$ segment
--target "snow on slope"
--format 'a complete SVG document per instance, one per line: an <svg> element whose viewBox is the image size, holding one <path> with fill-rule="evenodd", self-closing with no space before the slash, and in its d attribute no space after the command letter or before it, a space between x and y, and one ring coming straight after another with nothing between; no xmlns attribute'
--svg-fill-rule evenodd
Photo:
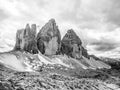
<svg viewBox="0 0 120 90"><path fill-rule="evenodd" d="M90 61L95 63L93 64L97 66L97 68L102 69L100 68L105 68L110 69L111 67L103 62L102 61L98 61L92 58L90 58Z"/></svg>
<svg viewBox="0 0 120 90"><path fill-rule="evenodd" d="M38 53L39 60L45 64L54 64L52 65L57 64L64 66L68 68L75 69L76 68L80 68L87 69L87 67L83 64L81 63L77 60L64 55L57 55L53 56L50 58L49 58L43 55L39 54Z"/></svg>
<svg viewBox="0 0 120 90"><path fill-rule="evenodd" d="M110 69L112 67L108 65L103 62L95 60L96 59L90 58L90 60L84 57L82 57L86 63L88 63L90 65L89 68L94 69L99 69L103 68Z"/></svg>
<svg viewBox="0 0 120 90"><path fill-rule="evenodd" d="M57 55L50 57L45 56L40 53L38 54L32 55L34 54L32 54L18 51L14 51L16 52L4 53L0 54L0 63L2 63L6 66L12 69L19 71L33 71L44 64L45 65L52 65L50 66L59 65L64 66L64 67L72 69L80 69L78 68L85 69L90 69L105 68L109 69L110 67L110 66L100 61L97 61L93 59L88 60L87 58L83 57L83 60L77 60L64 55ZM87 64L84 64L85 62ZM83 62L84 60L84 63Z"/></svg>
<svg viewBox="0 0 120 90"><path fill-rule="evenodd" d="M13 70L22 71L34 71L28 67L27 68L27 64L26 66L21 60L17 60L19 59L14 55L9 53L3 53L5 54L1 54L0 57L0 63L1 63L7 67L13 69Z"/></svg>
<svg viewBox="0 0 120 90"><path fill-rule="evenodd" d="M65 56L61 55L59 56L55 57L58 58L62 61L62 62L70 65L71 67L76 68L80 68L87 69L87 67L78 60L77 60L73 58L68 57L64 55Z"/></svg>

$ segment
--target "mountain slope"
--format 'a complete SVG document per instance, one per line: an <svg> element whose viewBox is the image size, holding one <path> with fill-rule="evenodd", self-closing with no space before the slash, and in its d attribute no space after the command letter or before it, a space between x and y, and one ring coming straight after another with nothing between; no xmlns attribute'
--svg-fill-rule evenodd
<svg viewBox="0 0 120 90"><path fill-rule="evenodd" d="M6 66L10 66L8 67L13 68L19 71L26 71L28 70L33 71L34 69L37 70L37 68L49 65L50 66L55 66L53 65L64 67L71 69L94 69L105 68L110 69L110 66L100 61L95 61L94 59L88 60L87 58L83 57L84 62L83 64L81 60L77 60L73 58L63 55L55 55L51 57L49 57L45 56L40 53L38 54L33 54L35 55L26 52L14 51L13 52L0 54L0 62L4 64Z"/></svg>

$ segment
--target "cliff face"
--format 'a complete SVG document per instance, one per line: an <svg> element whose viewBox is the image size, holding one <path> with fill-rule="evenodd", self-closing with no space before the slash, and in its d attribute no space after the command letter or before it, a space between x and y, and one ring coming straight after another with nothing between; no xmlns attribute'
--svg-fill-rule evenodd
<svg viewBox="0 0 120 90"><path fill-rule="evenodd" d="M48 20L50 21L44 25L39 32L37 36L37 45L39 50L42 54L49 55L57 55L55 54L59 53L61 40L61 36L57 25L56 24L55 20L54 19L50 19L52 20Z"/></svg>
<svg viewBox="0 0 120 90"><path fill-rule="evenodd" d="M16 37L16 43L14 48L15 50L19 50L23 48L21 46L22 44L23 32L24 29L19 29L21 30L17 30Z"/></svg>
<svg viewBox="0 0 120 90"><path fill-rule="evenodd" d="M90 58L88 53L87 50L88 49L85 49L82 45L82 55L87 58Z"/></svg>
<svg viewBox="0 0 120 90"><path fill-rule="evenodd" d="M31 25L31 29L28 23L25 28L25 29L18 30L16 36L16 44L14 49L17 50L24 50L34 54L37 53L38 53L37 45L36 38L36 25L35 24Z"/></svg>
<svg viewBox="0 0 120 90"><path fill-rule="evenodd" d="M80 36L77 36L73 29L68 30L66 34L65 35L61 41L61 37L60 32L59 30L54 19L52 19L48 21L49 22L45 24L40 30L36 36L36 25L34 24L32 24L30 28L29 24L26 25L25 29L18 30L16 34L16 41L15 50L24 50L31 53L35 54L39 51L43 54L49 56L60 54L65 54L69 56L74 58L79 59L83 56L88 57L86 58L90 58L88 56L87 50L82 46L82 42L79 37Z"/></svg>
<svg viewBox="0 0 120 90"><path fill-rule="evenodd" d="M67 54L67 55L77 59L79 59L83 56L82 55L86 57L88 56L86 55L88 55L86 50L83 48L82 43L80 39L76 34L74 31L75 30L70 29L70 31L69 29L63 38L61 42L61 50L62 54Z"/></svg>

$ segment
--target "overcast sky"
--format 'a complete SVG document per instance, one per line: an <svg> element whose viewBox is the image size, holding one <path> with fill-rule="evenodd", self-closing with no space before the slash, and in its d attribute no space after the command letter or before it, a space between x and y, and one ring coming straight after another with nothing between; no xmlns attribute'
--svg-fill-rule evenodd
<svg viewBox="0 0 120 90"><path fill-rule="evenodd" d="M98 56L113 57L120 57L120 0L0 0L0 52L9 50L13 48L15 43L15 36L17 29L20 29L25 27L27 23L31 24L33 23L37 24L38 28L41 28L49 19L53 18L55 19L60 31L62 35L63 36L66 32L69 29L73 28L77 34L82 39L84 47L87 48L87 49L90 54L94 54Z"/></svg>

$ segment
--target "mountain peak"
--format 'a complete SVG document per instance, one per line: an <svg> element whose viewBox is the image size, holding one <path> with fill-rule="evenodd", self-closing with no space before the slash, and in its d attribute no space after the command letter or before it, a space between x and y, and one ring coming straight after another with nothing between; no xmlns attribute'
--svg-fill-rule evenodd
<svg viewBox="0 0 120 90"><path fill-rule="evenodd" d="M25 29L30 29L30 25L28 24L27 23Z"/></svg>
<svg viewBox="0 0 120 90"><path fill-rule="evenodd" d="M63 38L62 41L65 42L68 40L69 41L72 43L76 43L81 45L82 43L81 39L80 39L78 35L77 37L77 35L74 31L73 29L69 29Z"/></svg>
<svg viewBox="0 0 120 90"><path fill-rule="evenodd" d="M36 39L35 41L36 37L36 25L34 24L31 25L31 29L29 24L26 24L26 27L23 29L18 30L16 36L16 44L14 49L17 50L15 49L19 50L23 50L28 52L31 53L35 54L38 53Z"/></svg>
<svg viewBox="0 0 120 90"><path fill-rule="evenodd" d="M54 18L51 18L49 21L49 23L55 23L56 22Z"/></svg>
<svg viewBox="0 0 120 90"><path fill-rule="evenodd" d="M60 48L61 38L60 32L57 25L56 24L55 20L54 19L50 19L40 30L37 36L37 42L38 48L41 52L42 54L49 55L54 55L58 52Z"/></svg>

